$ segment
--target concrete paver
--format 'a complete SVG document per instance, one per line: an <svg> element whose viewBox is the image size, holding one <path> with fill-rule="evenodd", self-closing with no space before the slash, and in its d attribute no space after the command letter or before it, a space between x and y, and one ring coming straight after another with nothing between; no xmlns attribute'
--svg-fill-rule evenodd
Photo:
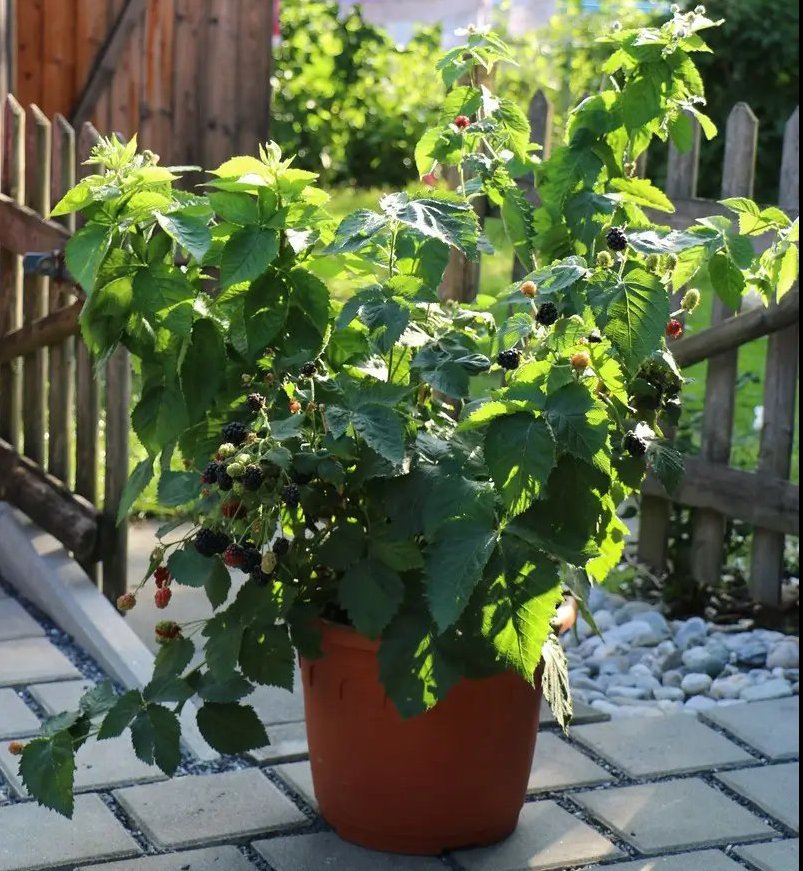
<svg viewBox="0 0 803 871"><path fill-rule="evenodd" d="M572 726L588 723L605 721L610 719L609 715L581 702L576 702L573 707L573 713ZM546 701L542 700L540 711L540 721L541 725L557 725L557 721Z"/></svg>
<svg viewBox="0 0 803 871"><path fill-rule="evenodd" d="M549 871L621 856L621 852L607 839L552 801L536 801L525 804L520 817L518 826L511 836L497 845L455 852L455 859L469 871Z"/></svg>
<svg viewBox="0 0 803 871"><path fill-rule="evenodd" d="M317 810L318 806L314 791L310 762L308 760L276 765L273 769L288 785L301 795L308 804Z"/></svg>
<svg viewBox="0 0 803 871"><path fill-rule="evenodd" d="M295 691L291 692L280 687L266 686L258 686L251 695L244 699L243 703L253 706L260 720L266 724L282 724L294 722L302 722L304 718L304 709L300 675L296 669L294 683Z"/></svg>
<svg viewBox="0 0 803 871"><path fill-rule="evenodd" d="M444 866L439 859L383 853L365 849L342 840L334 833L327 832L275 838L253 842L253 846L270 864L277 871L355 871L444 871Z"/></svg>
<svg viewBox="0 0 803 871"><path fill-rule="evenodd" d="M58 649L45 638L22 638L12 641L0 642L0 687L55 680L79 678L81 674Z"/></svg>
<svg viewBox="0 0 803 871"><path fill-rule="evenodd" d="M0 807L0 871L34 871L54 866L62 867L84 862L118 858L135 855L141 852L139 847L97 795L81 795L76 797L73 819L69 820L55 812L29 802Z"/></svg>
<svg viewBox="0 0 803 871"><path fill-rule="evenodd" d="M590 786L613 780L613 776L556 734L542 731L537 738L535 752L527 789L528 794L534 794L573 787Z"/></svg>
<svg viewBox="0 0 803 871"><path fill-rule="evenodd" d="M797 758L799 748L799 697L795 696L774 700L735 705L704 712L703 718L725 729L769 758L776 761Z"/></svg>
<svg viewBox="0 0 803 871"><path fill-rule="evenodd" d="M28 613L18 602L10 598L0 599L0 641L7 641L29 637L40 637L45 635L44 629Z"/></svg>
<svg viewBox="0 0 803 871"><path fill-rule="evenodd" d="M775 831L743 807L697 778L634 785L584 793L573 796L576 801L622 838L643 853L650 854L726 844L736 841L751 841L774 836Z"/></svg>
<svg viewBox="0 0 803 871"><path fill-rule="evenodd" d="M93 686L93 682L88 680L73 680L36 684L30 688L31 695L44 709L50 715L77 709L79 700L86 690Z"/></svg>
<svg viewBox="0 0 803 871"><path fill-rule="evenodd" d="M0 739L9 739L29 736L37 732L39 727L39 719L12 688L0 689Z"/></svg>
<svg viewBox="0 0 803 871"><path fill-rule="evenodd" d="M799 763L784 763L782 764L724 772L717 775L717 779L761 808L769 815L779 820L797 832L799 828Z"/></svg>
<svg viewBox="0 0 803 871"><path fill-rule="evenodd" d="M799 871L799 839L785 840L737 847L735 853L759 871Z"/></svg>
<svg viewBox="0 0 803 871"><path fill-rule="evenodd" d="M308 755L308 748L305 722L271 724L266 729L271 744L248 752L248 756L259 763L271 762L295 761Z"/></svg>
<svg viewBox="0 0 803 871"><path fill-rule="evenodd" d="M611 866L616 871L743 871L743 867L718 850L704 850L657 858L640 859ZM596 865L584 870L587 871L605 871L604 867Z"/></svg>
<svg viewBox="0 0 803 871"><path fill-rule="evenodd" d="M125 860L99 865L83 866L76 871L254 871L255 866L233 846L218 847Z"/></svg>
<svg viewBox="0 0 803 871"><path fill-rule="evenodd" d="M684 714L653 718L637 717L581 726L571 731L572 738L596 752L633 778L688 773L731 764L747 764L758 761L735 744L694 718Z"/></svg>
<svg viewBox="0 0 803 871"><path fill-rule="evenodd" d="M115 797L137 824L154 843L163 848L189 847L226 840L242 840L260 834L304 824L308 821L306 816L299 810L258 770L248 769L240 771L181 777L168 781L125 788L114 792Z"/></svg>

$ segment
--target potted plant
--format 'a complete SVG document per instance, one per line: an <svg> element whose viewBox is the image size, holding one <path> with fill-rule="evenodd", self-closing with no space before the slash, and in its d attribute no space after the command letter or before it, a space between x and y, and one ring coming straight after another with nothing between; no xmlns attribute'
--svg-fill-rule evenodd
<svg viewBox="0 0 803 871"><path fill-rule="evenodd" d="M296 651L301 662L313 778L322 814L343 836L372 847L421 853L500 839L513 830L524 797L537 729L541 687L564 726L572 715L565 660L552 627L565 589L583 606L591 583L600 582L621 557L626 528L616 509L638 489L648 467L670 490L682 476L681 457L661 435L664 422L677 420L682 380L669 348L701 294L691 289L672 313L670 295L690 282L732 299L751 286L770 298L791 285L797 229L783 214L739 199L725 204L751 219L736 230L726 218L708 218L683 233L655 226L643 209L673 210L664 193L635 173L635 161L654 138L689 144L689 112L711 133L691 53L706 49L698 31L713 25L699 8L652 29L612 31L603 88L573 111L564 143L539 164L522 111L478 80L511 54L493 33L472 32L437 65L449 91L438 124L425 133L415 153L426 191L385 195L376 210L359 210L335 226L325 209L327 196L271 142L256 157L234 156L212 172L204 194L176 190L177 174L134 145L103 139L92 155L103 171L78 183L53 212L81 211L87 221L67 245L67 266L89 294L81 319L83 337L99 361L122 343L132 353L142 385L131 423L149 456L134 469L120 509L120 519L159 467L159 500L186 510L163 528L145 580L118 604L125 611L152 587L158 607L168 607L173 584L203 587L215 616L190 627L166 619L155 627L161 645L150 684L117 698L107 685L88 692L77 711L51 720L22 750L20 773L34 798L70 815L74 750L92 733L105 739L130 728L137 756L172 774L180 763L178 711L192 696L201 700L196 722L207 741L222 753L240 753L267 743L265 730L246 699L258 683L292 688ZM526 274L502 298L510 316L494 318L483 303L442 302L437 292L451 251L491 256L471 202L483 195L498 209ZM779 233L773 248L754 261L747 236L771 229ZM540 205L528 204L514 179L534 171ZM441 190L436 175L446 166L456 167L458 191ZM246 579L232 595L231 574ZM175 532L188 516L191 532Z"/></svg>

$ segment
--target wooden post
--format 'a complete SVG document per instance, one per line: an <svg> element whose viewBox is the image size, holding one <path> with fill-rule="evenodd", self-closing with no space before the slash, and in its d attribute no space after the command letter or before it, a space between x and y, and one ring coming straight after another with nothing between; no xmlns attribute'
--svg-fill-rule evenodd
<svg viewBox="0 0 803 871"><path fill-rule="evenodd" d="M530 126L530 141L543 146L539 156L544 160L550 156L551 148L553 117L553 106L542 90L538 90L533 96L528 109L528 118ZM540 203L535 189L533 176L529 174L518 181L518 185L526 200L535 206ZM512 281L519 281L529 272L514 255L512 273Z"/></svg>
<svg viewBox="0 0 803 871"><path fill-rule="evenodd" d="M237 114L235 128L235 146L237 154L256 154L258 145L267 140L269 127L270 74L273 14L272 2L253 3L248 0L240 0L238 5L239 19L239 32L237 62Z"/></svg>
<svg viewBox="0 0 803 871"><path fill-rule="evenodd" d="M75 373L75 343L72 336L53 346L49 348L49 386L48 419L49 423L48 470L54 476L69 485L71 480L71 433L73 422L74 383ZM54 119L53 136L53 161L51 195L52 202L56 203L75 182L75 168L76 156L74 131L63 116L57 114ZM60 311L74 301L67 285L51 282L49 308L51 312ZM75 215L67 215L58 219L71 233L75 228Z"/></svg>
<svg viewBox="0 0 803 871"><path fill-rule="evenodd" d="M102 555L103 561L102 592L113 602L126 591L127 577L127 525L125 521L118 526L116 520L118 507L128 476L129 454L129 422L131 391L131 375L129 353L125 348L119 346L108 362L106 369L105 434L105 482L102 527Z"/></svg>
<svg viewBox="0 0 803 871"><path fill-rule="evenodd" d="M25 197L25 112L13 96L9 94L3 104L3 137L0 147L3 153L0 189L18 204L24 204ZM20 452L22 446L21 429L22 399L22 360L18 358L0 365L0 436ZM8 250L0 250L0 335L18 330L22 325L23 318L22 309L22 258Z"/></svg>
<svg viewBox="0 0 803 871"><path fill-rule="evenodd" d="M671 502L642 493L640 507L638 545L638 560L660 572L666 568L672 509ZM666 192L670 198L696 198L700 139L700 128L696 120L692 119L694 134L692 148L687 152L680 152L670 141L668 160ZM677 288L672 296L675 303L680 295L681 289ZM674 432L666 432L667 438L673 438ZM671 308L678 308L675 304Z"/></svg>
<svg viewBox="0 0 803 871"><path fill-rule="evenodd" d="M25 455L40 465L44 467L45 454L46 396L46 367L47 349L43 347L25 356L23 364L23 447ZM26 148L26 178L27 205L43 216L48 216L50 208L51 129L50 122L36 105L31 105L30 110L31 125L28 129ZM23 321L29 323L43 317L47 312L49 288L49 278L34 275L25 277L23 281Z"/></svg>
<svg viewBox="0 0 803 871"><path fill-rule="evenodd" d="M707 370L701 445L701 458L715 463L728 464L730 457L734 416L738 355L738 349L710 358ZM744 103L737 103L728 117L723 168L722 197L752 196L754 179L758 122L750 107ZM711 584L719 581L723 558L726 521L724 516L708 509L701 509L696 512L693 525L691 562L693 577L700 583ZM713 304L712 324L719 323L733 314L717 296Z"/></svg>
<svg viewBox="0 0 803 871"><path fill-rule="evenodd" d="M795 424L795 410L797 395L799 324L795 324L769 336L764 385L764 405L758 468L758 474L788 479L790 474ZM784 535L764 529L755 529L751 548L750 589L755 601L768 605L779 606L784 554ZM779 204L784 210L799 209L799 109L796 108L786 125L781 163Z"/></svg>
<svg viewBox="0 0 803 871"><path fill-rule="evenodd" d="M238 38L238 3L233 3L229 0L207 0L207 12L205 24L205 44L201 58L198 79L206 104L202 109L202 166L213 168L234 153L236 134L237 79L236 74L239 53Z"/></svg>

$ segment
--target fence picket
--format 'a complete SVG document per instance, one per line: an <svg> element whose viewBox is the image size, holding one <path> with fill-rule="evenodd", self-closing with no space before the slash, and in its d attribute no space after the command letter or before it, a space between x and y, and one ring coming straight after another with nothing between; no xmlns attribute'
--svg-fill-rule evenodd
<svg viewBox="0 0 803 871"><path fill-rule="evenodd" d="M25 111L10 93L3 103L3 138L0 144L3 154L0 190L19 204L23 204L25 200ZM19 451L22 446L22 358L16 358L0 365L0 436ZM12 332L22 327L22 258L9 250L0 250L0 335Z"/></svg>
<svg viewBox="0 0 803 871"><path fill-rule="evenodd" d="M727 464L730 458L735 407L738 349L711 358L708 362L701 441L701 457L711 462ZM732 109L727 122L722 184L722 197L746 196L752 198L755 168L758 121L747 103L739 102ZM691 561L693 577L700 583L712 584L719 580L723 560L726 520L724 516L709 509L701 509L696 512L693 525ZM734 313L717 297L713 303L712 324L718 324Z"/></svg>
<svg viewBox="0 0 803 871"><path fill-rule="evenodd" d="M789 479L794 435L797 386L799 327L798 323L771 335L768 341L764 388L764 406L758 467L758 474ZM780 583L782 579L784 556L784 535L769 530L755 529L751 548L750 587L753 598L759 602L770 605L780 605ZM799 209L799 109L796 109L786 125L781 163L779 205L786 209Z"/></svg>
<svg viewBox="0 0 803 871"><path fill-rule="evenodd" d="M46 372L47 348L41 347L23 357L23 448L25 455L41 466L44 466L45 452L46 401ZM50 211L51 123L36 105L31 105L26 144L26 204L43 216ZM31 275L23 278L23 322L29 323L39 319L47 313L49 289L49 281L45 276Z"/></svg>

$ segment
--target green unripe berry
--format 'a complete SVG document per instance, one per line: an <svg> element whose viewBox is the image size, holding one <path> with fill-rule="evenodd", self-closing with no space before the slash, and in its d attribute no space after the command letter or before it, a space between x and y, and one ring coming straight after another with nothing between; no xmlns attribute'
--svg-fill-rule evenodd
<svg viewBox="0 0 803 871"><path fill-rule="evenodd" d="M695 289L689 289L684 295L681 302L681 308L688 313L692 313L699 305L701 300L701 296L699 290Z"/></svg>
<svg viewBox="0 0 803 871"><path fill-rule="evenodd" d="M596 256L596 264L598 268L608 269L613 266L613 256L607 251L599 251Z"/></svg>
<svg viewBox="0 0 803 871"><path fill-rule="evenodd" d="M237 495L242 495L244 492L244 488L243 484L238 481L233 484L232 488L232 492Z"/></svg>
<svg viewBox="0 0 803 871"><path fill-rule="evenodd" d="M247 454L241 453L235 458L235 462L244 466L247 466L251 462L251 458Z"/></svg>
<svg viewBox="0 0 803 871"><path fill-rule="evenodd" d="M654 272L658 270L660 266L661 259L658 255L653 253L648 255L645 262L646 267L649 271Z"/></svg>
<svg viewBox="0 0 803 871"><path fill-rule="evenodd" d="M235 461L229 464L226 470L229 476L233 478L238 478L243 476L245 470L245 466L240 463Z"/></svg>
<svg viewBox="0 0 803 871"><path fill-rule="evenodd" d="M674 254L667 254L665 262L666 271L670 271L674 270L678 263L678 257Z"/></svg>
<svg viewBox="0 0 803 871"><path fill-rule="evenodd" d="M237 451L236 446L230 443L223 443L218 449L218 453L221 458L227 458L233 456Z"/></svg>

